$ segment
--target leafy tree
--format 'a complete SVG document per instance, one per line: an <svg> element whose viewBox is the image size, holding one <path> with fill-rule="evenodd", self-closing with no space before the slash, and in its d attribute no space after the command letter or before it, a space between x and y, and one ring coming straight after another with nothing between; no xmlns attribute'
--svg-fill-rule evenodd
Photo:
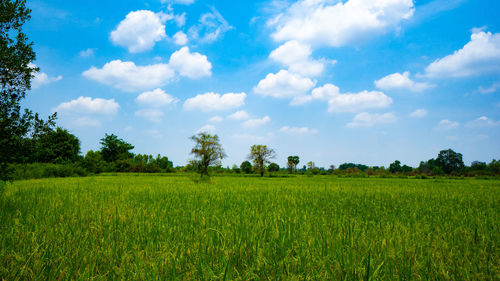
<svg viewBox="0 0 500 281"><path fill-rule="evenodd" d="M30 19L30 9L26 8L26 0L9 1L1 0L0 5L0 180L10 180L8 163L18 162L25 163L30 156L31 148L29 138L34 138L53 127L56 114L50 116L46 122L39 118L38 114L26 109L22 112L20 103L25 97L26 93L31 87L31 80L38 69L31 64L35 59L35 53L32 48L33 44L22 31L23 24Z"/></svg>
<svg viewBox="0 0 500 281"><path fill-rule="evenodd" d="M192 163L196 168L196 170L200 173L201 177L205 176L209 177L209 166L217 166L221 164L221 161L226 155L219 141L219 138L216 134L212 135L206 132L203 132L196 135L193 135L190 139L194 141L196 145L192 148L191 152L196 158Z"/></svg>
<svg viewBox="0 0 500 281"><path fill-rule="evenodd" d="M270 172L275 172L279 171L280 168L278 164L276 163L271 163L270 165L269 163L268 170Z"/></svg>
<svg viewBox="0 0 500 281"><path fill-rule="evenodd" d="M80 152L80 141L77 137L70 133L65 129L58 127L57 129L41 135L35 142L35 162L54 163L77 162Z"/></svg>
<svg viewBox="0 0 500 281"><path fill-rule="evenodd" d="M297 169L297 165L298 165L300 161L299 156L288 156L287 163L288 168L290 172L291 173L296 171Z"/></svg>
<svg viewBox="0 0 500 281"><path fill-rule="evenodd" d="M122 160L132 158L133 154L128 151L133 150L134 146L117 137L116 135L112 134L111 135L105 134L105 137L100 140L101 148L100 152L103 159L107 162L114 162L118 160Z"/></svg>
<svg viewBox="0 0 500 281"><path fill-rule="evenodd" d="M436 164L441 167L444 172L444 173L449 174L453 172L456 173L460 173L464 168L464 163L462 159L462 154L453 151L453 150L449 149L447 150L443 150L439 153L437 158L436 159Z"/></svg>
<svg viewBox="0 0 500 281"><path fill-rule="evenodd" d="M477 161L473 161L471 164L471 170L475 171L479 171L486 170L487 168L487 164L484 162Z"/></svg>
<svg viewBox="0 0 500 281"><path fill-rule="evenodd" d="M251 173L253 168L251 163L249 161L245 161L241 163L240 167L241 171L242 171L247 174Z"/></svg>
<svg viewBox="0 0 500 281"><path fill-rule="evenodd" d="M313 161L309 161L307 164L308 170L312 170L316 168L315 163Z"/></svg>
<svg viewBox="0 0 500 281"><path fill-rule="evenodd" d="M105 170L106 166L106 162L104 161L102 156L100 152L98 151L95 152L91 150L89 150L86 154L83 160L83 164L87 171L93 173L97 174L102 172Z"/></svg>
<svg viewBox="0 0 500 281"><path fill-rule="evenodd" d="M396 162L390 164L389 169L391 173L398 173L402 172L401 162L398 160L394 161Z"/></svg>
<svg viewBox="0 0 500 281"><path fill-rule="evenodd" d="M272 159L276 157L275 151L273 149L269 148L265 145L252 145L250 151L249 159L253 161L255 169L259 171L262 178L263 174L264 176L265 168L266 164L270 163L270 159Z"/></svg>

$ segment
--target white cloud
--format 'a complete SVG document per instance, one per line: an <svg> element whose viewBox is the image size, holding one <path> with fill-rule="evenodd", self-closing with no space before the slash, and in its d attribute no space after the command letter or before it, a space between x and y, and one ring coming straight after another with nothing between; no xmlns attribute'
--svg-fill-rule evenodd
<svg viewBox="0 0 500 281"><path fill-rule="evenodd" d="M184 110L199 110L204 112L215 111L228 110L240 107L245 103L246 93L229 93L222 95L217 93L209 92L210 93L201 94L196 96L192 98L187 99L184 103Z"/></svg>
<svg viewBox="0 0 500 281"><path fill-rule="evenodd" d="M427 116L428 112L427 110L423 109L416 109L416 110L412 112L409 116L415 118L422 118L426 116Z"/></svg>
<svg viewBox="0 0 500 281"><path fill-rule="evenodd" d="M332 97L328 100L328 112L357 112L368 109L381 108L385 108L392 104L392 99L381 92L375 91L366 91L366 90L359 93L351 93L336 95Z"/></svg>
<svg viewBox="0 0 500 281"><path fill-rule="evenodd" d="M79 54L79 56L84 57L90 57L94 56L94 50L96 50L92 48L88 48L88 49L80 51Z"/></svg>
<svg viewBox="0 0 500 281"><path fill-rule="evenodd" d="M121 21L117 28L111 32L110 39L116 45L128 48L129 52L136 53L146 51L152 49L157 42L165 38L166 38L165 28L164 24L170 17L162 13L156 13L146 10L140 10L138 11L130 12L125 19Z"/></svg>
<svg viewBox="0 0 500 281"><path fill-rule="evenodd" d="M98 127L102 124L101 123L100 121L93 118L87 117L80 117L75 119L74 119L71 124L74 126L79 127Z"/></svg>
<svg viewBox="0 0 500 281"><path fill-rule="evenodd" d="M312 51L310 46L306 44L301 43L295 40L291 40L282 45L276 49L272 51L269 57L274 60L282 64L287 66L289 71L295 73L302 75L309 76L314 76L318 75L322 73L324 69L324 62L312 59L311 57Z"/></svg>
<svg viewBox="0 0 500 281"><path fill-rule="evenodd" d="M161 0L162 3L179 4L185 5L189 5L195 2L195 0Z"/></svg>
<svg viewBox="0 0 500 281"><path fill-rule="evenodd" d="M315 86L316 82L308 78L304 78L300 75L291 73L286 70L282 70L275 74L271 73L267 75L265 79L261 80L256 87L253 88L254 92L265 96L271 96L277 98L291 98L305 95L306 92Z"/></svg>
<svg viewBox="0 0 500 281"><path fill-rule="evenodd" d="M228 116L227 118L234 120L242 120L249 119L250 117L250 116L246 111L242 110L240 111L238 111Z"/></svg>
<svg viewBox="0 0 500 281"><path fill-rule="evenodd" d="M164 114L161 110L150 108L146 108L148 109L142 109L135 112L135 116L145 118L151 121L152 122L160 122L162 117L164 116Z"/></svg>
<svg viewBox="0 0 500 281"><path fill-rule="evenodd" d="M178 45L186 45L188 41L187 35L182 31L178 31L178 32L174 34L173 39L174 39L174 43Z"/></svg>
<svg viewBox="0 0 500 281"><path fill-rule="evenodd" d="M208 120L208 122L215 123L219 123L223 121L225 119L219 116L214 116L212 117Z"/></svg>
<svg viewBox="0 0 500 281"><path fill-rule="evenodd" d="M92 99L91 97L84 97L80 96L80 97L74 100L67 102L62 103L52 110L58 112L65 114L65 113L74 114L90 114L109 115L115 115L120 107L118 103L113 99L108 100L99 98Z"/></svg>
<svg viewBox="0 0 500 281"><path fill-rule="evenodd" d="M395 115L391 113L379 114L372 114L365 112L363 112L356 115L351 122L346 125L346 127L351 128L366 127L370 127L381 124L386 124L395 123L397 119Z"/></svg>
<svg viewBox="0 0 500 281"><path fill-rule="evenodd" d="M452 130L457 128L461 125L460 124L459 122L452 121L445 119L439 122L436 128L437 129L443 131Z"/></svg>
<svg viewBox="0 0 500 281"><path fill-rule="evenodd" d="M121 90L131 92L153 89L164 85L174 77L175 73L168 64L162 64L162 63L144 66L137 66L132 62L123 62L120 60L114 60L107 63L100 69L93 66L90 69L83 72L83 76L106 85L112 86Z"/></svg>
<svg viewBox="0 0 500 281"><path fill-rule="evenodd" d="M486 88L482 86L480 86L477 90L478 92L482 94L489 94L497 92L500 87L500 82L497 82Z"/></svg>
<svg viewBox="0 0 500 281"><path fill-rule="evenodd" d="M215 41L226 32L232 29L233 27L229 25L229 24L216 9L212 7L212 11L201 16L197 25L191 27L188 31L188 33L192 39L205 43L210 43Z"/></svg>
<svg viewBox="0 0 500 281"><path fill-rule="evenodd" d="M251 135L246 133L244 134L234 134L231 136L235 139L242 141L247 141L256 142L265 141L267 137L263 136Z"/></svg>
<svg viewBox="0 0 500 281"><path fill-rule="evenodd" d="M435 87L429 83L419 82L415 82L409 78L410 73L407 71L402 74L398 73L394 73L384 77L381 79L374 82L377 88L384 90L406 90L414 92L421 92L433 87Z"/></svg>
<svg viewBox="0 0 500 281"><path fill-rule="evenodd" d="M197 130L196 134L203 133L212 133L212 134L216 132L216 127L213 125L207 124L209 125L206 125Z"/></svg>
<svg viewBox="0 0 500 281"><path fill-rule="evenodd" d="M171 55L169 65L180 73L180 75L193 79L201 78L207 76L211 76L211 71L212 65L207 59L207 57L196 52L191 53L188 47L182 47L181 49L175 52Z"/></svg>
<svg viewBox="0 0 500 281"><path fill-rule="evenodd" d="M307 127L293 127L285 126L281 128L280 127L280 132L291 135L298 135L315 134L319 132L317 129L311 129Z"/></svg>
<svg viewBox="0 0 500 281"><path fill-rule="evenodd" d="M186 14L184 11L184 13L176 15L174 15L174 20L179 28L180 27L181 27L185 25L186 19Z"/></svg>
<svg viewBox="0 0 500 281"><path fill-rule="evenodd" d="M31 81L31 87L32 89L36 89L42 86L50 84L54 82L60 81L63 77L60 75L56 77L52 77L43 72L38 71L40 72L35 72L33 73L33 77ZM29 62L28 67L33 69L37 67L37 65Z"/></svg>
<svg viewBox="0 0 500 281"><path fill-rule="evenodd" d="M152 91L145 92L139 95L136 99L136 103L137 103L144 106L157 107L168 106L166 105L176 104L178 101L178 99L166 93L161 89L160 90L159 88Z"/></svg>
<svg viewBox="0 0 500 281"><path fill-rule="evenodd" d="M277 41L296 40L314 45L337 47L353 43L375 34L381 34L392 28L397 27L403 20L408 19L413 15L414 9L413 0L350 0L344 3L330 0L301 0L292 5L283 13L270 20L268 24L275 27L275 31L271 36Z"/></svg>
<svg viewBox="0 0 500 281"><path fill-rule="evenodd" d="M471 34L471 41L466 44L462 49L456 51L452 54L437 60L432 63L425 69L425 77L438 78L451 77L456 78L480 75L487 73L500 71L500 33L493 34L490 32L481 32L483 31Z"/></svg>
<svg viewBox="0 0 500 281"><path fill-rule="evenodd" d="M242 125L247 128L256 128L264 125L270 122L271 120L272 119L268 116L265 116L265 117L258 119L252 119L245 121Z"/></svg>
<svg viewBox="0 0 500 281"><path fill-rule="evenodd" d="M488 127L493 127L500 126L500 121L495 121L490 118L485 116L481 116L481 117L467 123L466 126L471 128Z"/></svg>

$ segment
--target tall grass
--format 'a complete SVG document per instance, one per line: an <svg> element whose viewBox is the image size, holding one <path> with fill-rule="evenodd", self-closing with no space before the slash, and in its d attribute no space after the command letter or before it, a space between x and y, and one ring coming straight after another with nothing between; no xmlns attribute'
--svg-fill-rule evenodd
<svg viewBox="0 0 500 281"><path fill-rule="evenodd" d="M360 179L322 177L270 178L247 178L219 177L207 182L194 183L188 176L171 175L163 177L145 176L116 176L21 181L8 185L0 205L0 279L10 280L23 279L169 280L500 280L500 181L458 180Z"/></svg>

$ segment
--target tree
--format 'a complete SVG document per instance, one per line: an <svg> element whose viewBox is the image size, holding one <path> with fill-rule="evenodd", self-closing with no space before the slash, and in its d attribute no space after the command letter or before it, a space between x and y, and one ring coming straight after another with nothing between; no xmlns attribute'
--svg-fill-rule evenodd
<svg viewBox="0 0 500 281"><path fill-rule="evenodd" d="M269 163L268 170L270 172L275 172L279 171L280 168L278 164L276 163L271 163L270 165Z"/></svg>
<svg viewBox="0 0 500 281"><path fill-rule="evenodd" d="M53 163L58 163L73 162L77 161L80 153L80 141L77 137L70 133L65 129L59 127L55 130L41 135L35 142L34 157L36 162Z"/></svg>
<svg viewBox="0 0 500 281"><path fill-rule="evenodd" d="M35 138L42 133L47 131L53 127L56 114L51 115L46 122L39 118L39 115L25 108L22 113L20 103L25 97L27 92L31 87L31 80L35 72L39 70L31 64L35 59L35 53L32 48L33 43L28 41L27 37L22 30L23 24L30 19L30 9L26 8L26 0L18 0L14 1L0 0L0 112L0 180L10 180L8 164L15 162L26 162L31 151L29 138Z"/></svg>
<svg viewBox="0 0 500 281"><path fill-rule="evenodd" d="M200 173L201 177L205 176L209 176L208 168L211 166L217 166L221 164L221 160L226 157L226 155L219 141L219 138L216 134L212 135L206 132L203 132L196 135L193 135L190 139L194 141L196 145L192 148L191 153L197 158L192 162L199 173Z"/></svg>
<svg viewBox="0 0 500 281"><path fill-rule="evenodd" d="M300 161L299 160L299 156L288 156L287 160L287 165L290 172L290 173L295 172L297 168L296 168Z"/></svg>
<svg viewBox="0 0 500 281"><path fill-rule="evenodd" d="M251 163L249 161L245 161L241 163L240 167L241 171L242 171L247 174L251 173L253 168Z"/></svg>
<svg viewBox="0 0 500 281"><path fill-rule="evenodd" d="M100 151L103 159L107 162L114 162L118 160L122 160L132 158L133 154L128 151L133 150L134 146L117 137L116 135L112 134L111 135L105 134L105 137L101 139L101 149Z"/></svg>
<svg viewBox="0 0 500 281"><path fill-rule="evenodd" d="M398 173L402 172L401 162L398 160L394 161L396 162L390 164L389 169L391 173Z"/></svg>
<svg viewBox="0 0 500 281"><path fill-rule="evenodd" d="M262 178L263 174L264 176L265 169L265 165L269 163L270 163L270 159L272 159L276 157L275 151L274 150L269 148L265 145L252 145L250 150L250 154L248 158L253 161L255 169L259 171Z"/></svg>
<svg viewBox="0 0 500 281"><path fill-rule="evenodd" d="M462 159L462 154L453 151L453 150L449 149L448 150L444 150L440 151L436 160L437 165L441 167L444 172L444 173L449 174L453 172L455 173L459 173L463 170L464 166L464 163Z"/></svg>
<svg viewBox="0 0 500 281"><path fill-rule="evenodd" d="M315 169L315 163L313 161L309 161L307 164L308 170L312 170Z"/></svg>

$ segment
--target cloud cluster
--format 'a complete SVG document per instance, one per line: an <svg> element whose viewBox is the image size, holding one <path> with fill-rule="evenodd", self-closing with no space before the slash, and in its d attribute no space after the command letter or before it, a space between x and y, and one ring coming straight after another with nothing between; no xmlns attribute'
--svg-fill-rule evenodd
<svg viewBox="0 0 500 281"><path fill-rule="evenodd" d="M53 111L57 112L64 118L68 118L72 122L70 126L87 127L93 127L100 126L101 122L100 119L104 117L110 117L114 115L118 112L120 105L113 99L106 100L108 99L85 97L81 96L78 98L68 102L64 102L53 108Z"/></svg>
<svg viewBox="0 0 500 281"><path fill-rule="evenodd" d="M139 95L136 99L136 103L143 106L154 107L162 107L176 104L178 101L178 99L166 93L161 89L159 88L152 91L145 92Z"/></svg>
<svg viewBox="0 0 500 281"><path fill-rule="evenodd" d="M243 109L232 114L227 117L228 119L237 120L245 120L250 118L250 115L245 111Z"/></svg>
<svg viewBox="0 0 500 281"><path fill-rule="evenodd" d="M115 30L112 31L110 37L111 41L116 45L128 48L129 52L136 53L146 51L152 49L157 42L167 37L165 31L165 22L171 17L163 13L157 13L147 10L131 11L120 23Z"/></svg>
<svg viewBox="0 0 500 281"><path fill-rule="evenodd" d="M380 124L388 124L395 123L397 120L396 116L392 113L378 114L373 114L365 112L363 112L358 114L354 117L352 121L347 124L346 127L350 128L369 127Z"/></svg>
<svg viewBox="0 0 500 281"><path fill-rule="evenodd" d="M405 90L415 92L422 92L435 86L429 83L421 82L415 82L409 78L410 73L407 71L402 74L400 73L394 73L384 77L374 82L375 86L380 89L385 90Z"/></svg>
<svg viewBox="0 0 500 281"><path fill-rule="evenodd" d="M311 58L312 52L310 45L304 44L299 42L295 40L291 40L282 45L276 49L272 51L269 57L275 61L287 66L290 72L295 73L306 76L314 76L318 75L322 73L324 69L324 62L322 61L315 60Z"/></svg>
<svg viewBox="0 0 500 281"><path fill-rule="evenodd" d="M466 44L462 49L456 51L452 54L440 59L438 59L429 65L425 70L424 76L432 78L456 78L467 77L494 72L500 72L500 33L493 34L490 32L477 31L471 35L471 41Z"/></svg>
<svg viewBox="0 0 500 281"><path fill-rule="evenodd" d="M222 16L213 6L210 12L206 13L201 16L198 24L191 27L188 31L189 36L194 40L204 43L210 43L215 41L225 33L233 28Z"/></svg>
<svg viewBox="0 0 500 281"><path fill-rule="evenodd" d="M242 125L246 128L257 128L262 126L270 122L271 120L272 119L268 116L264 116L266 117L260 118L252 119L245 121Z"/></svg>
<svg viewBox="0 0 500 281"><path fill-rule="evenodd" d="M437 130L444 131L453 130L459 127L460 125L460 123L455 121L451 121L447 119L444 119L439 122L436 128Z"/></svg>
<svg viewBox="0 0 500 281"><path fill-rule="evenodd" d="M238 108L244 105L246 96L246 93L229 93L222 95L217 93L209 92L204 94L200 94L192 98L190 98L185 101L183 106L185 110L199 110L203 112L218 111L230 110L231 109Z"/></svg>
<svg viewBox="0 0 500 281"><path fill-rule="evenodd" d="M39 72L34 73L34 75L31 81L31 87L32 89L36 89L42 86L50 84L59 81L63 78L61 75L54 77L48 75L48 74L39 71ZM27 66L32 69L37 67L35 64L31 63Z"/></svg>
<svg viewBox="0 0 500 281"><path fill-rule="evenodd" d="M427 110L423 109L418 109L414 111L408 115L413 118L423 118L423 117L427 116L428 112Z"/></svg>
<svg viewBox="0 0 500 281"><path fill-rule="evenodd" d="M292 98L305 95L311 88L315 86L316 82L308 78L305 78L297 74L291 73L286 70L282 70L275 74L271 73L258 83L258 85L252 90L256 93L266 96L271 96L277 98Z"/></svg>
<svg viewBox="0 0 500 281"><path fill-rule="evenodd" d="M188 47L184 47L175 52L171 55L169 64L161 63L142 66L138 66L134 63L129 61L114 60L105 64L102 68L92 67L82 73L85 77L106 85L112 86L123 91L132 92L149 90L163 86L173 79L176 71L182 76L192 79L197 79L211 75L211 70L212 66L207 57L196 52L191 53Z"/></svg>
<svg viewBox="0 0 500 281"><path fill-rule="evenodd" d="M326 0L301 0L292 5L285 11L269 21L267 24L276 28L272 36L276 41L284 41L295 40L317 46L323 46L338 47L353 43L370 36L383 33L389 29L398 26L403 20L408 19L413 15L414 9L413 0L350 0L345 2Z"/></svg>
<svg viewBox="0 0 500 281"><path fill-rule="evenodd" d="M311 129L307 127L293 127L285 126L281 128L280 129L279 131L283 133L296 136L299 135L315 134L319 132L319 130L315 129Z"/></svg>

